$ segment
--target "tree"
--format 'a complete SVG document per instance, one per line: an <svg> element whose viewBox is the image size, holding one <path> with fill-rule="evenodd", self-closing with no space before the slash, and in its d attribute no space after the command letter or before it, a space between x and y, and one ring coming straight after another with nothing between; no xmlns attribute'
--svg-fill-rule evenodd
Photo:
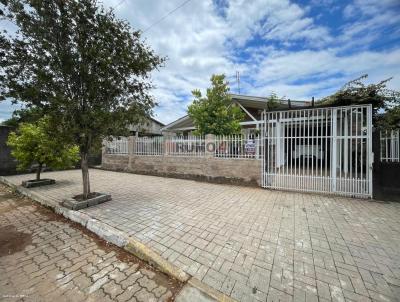
<svg viewBox="0 0 400 302"><path fill-rule="evenodd" d="M244 115L240 108L232 104L232 100L228 93L230 91L224 75L212 75L211 80L212 86L207 89L206 97L203 97L199 90L193 90L192 93L195 98L193 102L188 108L188 113L197 128L196 133L202 135L206 134L227 135L239 133L241 128L239 123L243 120Z"/></svg>
<svg viewBox="0 0 400 302"><path fill-rule="evenodd" d="M378 113L381 112L392 109L400 105L400 92L386 88L387 84L392 78L389 78L376 84L364 84L363 81L369 76L365 74L358 78L350 81L344 85L341 89L332 95L321 100L321 104L332 105L343 105L341 106L356 104L372 104L374 122L376 122L378 117Z"/></svg>
<svg viewBox="0 0 400 302"><path fill-rule="evenodd" d="M399 129L400 127L400 106L396 106L389 109L385 112L377 117L377 126L383 129L388 130L395 129Z"/></svg>
<svg viewBox="0 0 400 302"><path fill-rule="evenodd" d="M54 136L54 134L49 127L48 118L43 118L34 124L24 123L20 124L17 132L11 132L8 138L7 145L12 149L11 154L17 159L18 163L17 169L21 170L25 170L35 163L37 164L36 176L36 180L40 180L40 174L44 165L51 168L58 169L70 167L76 163L79 159L79 148L76 146L72 146L65 144L63 140L60 140L58 136Z"/></svg>
<svg viewBox="0 0 400 302"><path fill-rule="evenodd" d="M16 128L22 123L34 123L44 116L43 111L36 107L37 108L28 108L17 110L14 111L11 118L2 122L2 125L10 126L11 127Z"/></svg>
<svg viewBox="0 0 400 302"><path fill-rule="evenodd" d="M272 110L280 108L279 107L279 99L276 93L272 92L267 98L267 104L268 110Z"/></svg>
<svg viewBox="0 0 400 302"><path fill-rule="evenodd" d="M49 123L69 141L79 146L83 183L83 195L85 199L89 196L90 190L88 163L88 154L92 144L100 144L103 139L109 136L126 134L128 125L138 123L150 115L155 104L148 92L151 87L150 72L162 65L164 59L156 55L140 38L140 32L132 30L129 24L116 18L114 12L97 5L97 0L0 0L3 4L3 16L16 24L18 31L16 35L0 35L0 98L7 98L25 103L29 107L39 107L49 118Z"/></svg>

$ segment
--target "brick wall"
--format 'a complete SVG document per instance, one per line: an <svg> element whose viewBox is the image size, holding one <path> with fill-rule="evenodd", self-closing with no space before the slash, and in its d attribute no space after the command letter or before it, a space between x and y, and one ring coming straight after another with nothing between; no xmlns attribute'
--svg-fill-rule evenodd
<svg viewBox="0 0 400 302"><path fill-rule="evenodd" d="M202 157L185 157L163 156L148 156L126 155L115 155L103 153L102 162L102 168L108 170L132 172L133 173L151 175L181 178L200 180L222 183L229 183L258 186L261 178L261 161L253 159L226 159Z"/></svg>

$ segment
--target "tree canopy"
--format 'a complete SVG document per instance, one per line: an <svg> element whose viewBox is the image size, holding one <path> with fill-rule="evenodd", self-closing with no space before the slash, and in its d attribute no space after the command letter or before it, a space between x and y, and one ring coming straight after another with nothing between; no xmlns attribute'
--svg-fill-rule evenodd
<svg viewBox="0 0 400 302"><path fill-rule="evenodd" d="M40 175L43 165L56 169L71 167L79 161L79 147L66 144L64 140L54 134L51 130L47 118L43 118L35 123L21 123L16 132L11 132L8 139L7 144L12 150L11 152L12 156L16 158L18 162L17 168L20 170L25 170L35 163L37 164L37 175L36 179L40 180Z"/></svg>
<svg viewBox="0 0 400 302"><path fill-rule="evenodd" d="M244 115L240 108L232 104L232 100L229 94L229 88L228 84L225 80L225 75L213 75L211 78L211 87L207 89L206 96L203 97L199 89L193 90L192 93L195 98L192 104L188 108L188 114L192 119L196 127L196 133L202 135L206 134L227 135L236 134L240 132L240 123L243 119Z"/></svg>
<svg viewBox="0 0 400 302"><path fill-rule="evenodd" d="M96 0L1 0L3 17L14 23L18 29L17 34L0 33L0 99L10 98L15 102L23 102L27 108L36 107L45 112L51 124L68 140L78 146L80 151L83 180L83 193L86 198L90 191L87 158L89 150L94 143L99 143L104 137L126 133L128 125L137 123L150 115L155 102L149 94L149 90L152 86L150 79L150 72L162 65L165 60L153 52L141 39L140 32L131 28L129 24L116 18L114 12L99 6Z"/></svg>
<svg viewBox="0 0 400 302"><path fill-rule="evenodd" d="M41 108L36 107L32 107L28 109L23 109L15 110L12 115L12 117L2 122L2 125L10 126L11 127L16 128L22 123L32 123L36 122L44 116L43 111L39 109Z"/></svg>
<svg viewBox="0 0 400 302"><path fill-rule="evenodd" d="M385 79L375 84L365 84L363 81L367 79L368 75L365 74L358 78L350 81L343 86L340 90L330 96L323 98L320 102L320 104L329 105L340 105L342 106L356 104L372 104L373 112L373 118L375 123L382 119L382 115L379 119L379 113L389 112L400 105L400 92L393 90L387 88L387 84L392 78Z"/></svg>

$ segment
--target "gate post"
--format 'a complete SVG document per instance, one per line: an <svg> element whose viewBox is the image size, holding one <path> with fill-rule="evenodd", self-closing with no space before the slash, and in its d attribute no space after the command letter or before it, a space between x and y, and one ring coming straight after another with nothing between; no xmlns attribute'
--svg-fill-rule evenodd
<svg viewBox="0 0 400 302"><path fill-rule="evenodd" d="M372 132L372 149L373 153L372 174L372 198L378 198L383 195L382 194L381 176L381 166L380 155L381 147L380 132L378 129L374 128Z"/></svg>
<svg viewBox="0 0 400 302"><path fill-rule="evenodd" d="M215 138L213 134L208 134L206 135L205 136L205 155L207 158L211 158L214 157L215 149L216 148L215 143Z"/></svg>
<svg viewBox="0 0 400 302"><path fill-rule="evenodd" d="M133 157L135 152L136 144L136 137L134 136L129 136L128 139L128 170L130 170L132 169L133 161Z"/></svg>

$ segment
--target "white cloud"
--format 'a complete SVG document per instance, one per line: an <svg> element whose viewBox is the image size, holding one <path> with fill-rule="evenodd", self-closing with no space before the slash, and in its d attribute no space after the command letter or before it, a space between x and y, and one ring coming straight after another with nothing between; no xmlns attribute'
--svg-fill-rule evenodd
<svg viewBox="0 0 400 302"><path fill-rule="evenodd" d="M257 34L267 40L277 40L289 42L295 40L301 40L321 44L329 41L330 36L326 28L315 25L312 19L306 16L306 10L287 0L272 0L267 2L260 0L256 0L251 2L242 0L231 0L224 11L224 16L218 13L211 1L192 1L143 34L147 41L159 54L169 56L165 67L152 75L157 88L153 92L160 106L155 109L158 118L165 122L170 122L185 113L187 105L192 99L189 93L195 88L205 89L209 84L209 79L212 73L224 73L229 77L233 76L236 70L240 70L244 75L255 72L252 62L241 64L234 63L235 59L232 55L232 48L241 47ZM145 1L125 2L117 8L117 15L128 20L134 28L147 28L152 23L180 4L179 0L165 2L153 1ZM104 2L111 6L116 4L116 0ZM244 81L242 86L252 88ZM261 51L259 60L264 59Z"/></svg>
<svg viewBox="0 0 400 302"><path fill-rule="evenodd" d="M339 88L347 81L364 73L369 73L371 81L376 81L392 76L397 76L400 69L400 46L370 51L369 47L382 36L382 31L388 26L400 25L399 0L355 0L344 7L342 13L346 17L345 24L338 28L339 34L318 22L324 17L312 15L310 6L305 7L288 0L230 0L222 11L217 9L211 0L203 1L191 1L144 33L143 38L158 54L169 57L165 67L153 73L153 81L156 87L152 92L160 106L155 109L156 118L167 123L185 114L187 106L191 101L191 90L198 88L205 89L209 84L209 79L212 73L224 73L232 80L236 70L240 70L242 77L242 92L254 95L267 95L272 91L292 99L308 99L312 96L324 96ZM145 29L158 20L168 12L182 4L182 0L159 1L155 0L104 0L104 6L115 7L117 16L128 21L136 29ZM312 0L309 5L328 6L335 4L335 0ZM393 88L400 89L400 79L396 78L388 84ZM391 37L400 34L400 30L389 33ZM249 43L255 38L259 40L255 44Z"/></svg>

